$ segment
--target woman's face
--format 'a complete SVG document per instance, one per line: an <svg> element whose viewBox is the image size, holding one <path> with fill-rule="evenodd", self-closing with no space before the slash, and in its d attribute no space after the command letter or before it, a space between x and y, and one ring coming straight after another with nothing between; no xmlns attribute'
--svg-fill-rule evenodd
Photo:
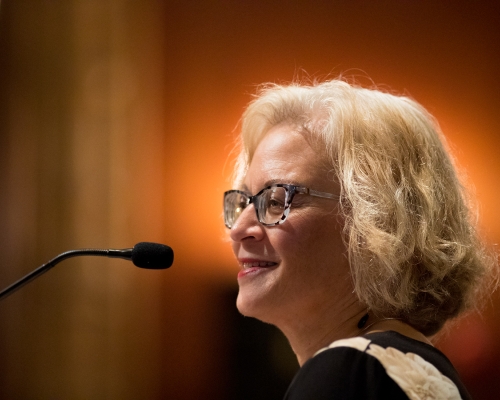
<svg viewBox="0 0 500 400"><path fill-rule="evenodd" d="M352 301L353 291L345 249L341 238L342 222L338 214L338 204L336 200L320 198L297 193L293 200L290 213L286 221L281 225L267 227L258 222L253 204L245 209L230 231L233 249L241 269L238 275L239 290L237 306L241 313L280 326L298 318L308 318L313 315L321 315ZM248 170L242 189L253 195L273 183L288 183L335 194L339 193L339 186L328 179L328 171L322 159L311 147L305 137L287 125L278 125L269 130L258 146Z"/></svg>

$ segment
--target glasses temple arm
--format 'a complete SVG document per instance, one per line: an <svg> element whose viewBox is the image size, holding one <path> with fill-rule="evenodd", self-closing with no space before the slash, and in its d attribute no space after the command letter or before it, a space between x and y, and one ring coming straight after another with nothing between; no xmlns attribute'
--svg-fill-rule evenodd
<svg viewBox="0 0 500 400"><path fill-rule="evenodd" d="M339 195L318 191L312 189L308 189L307 192L309 195L317 197L333 199L339 199L340 197Z"/></svg>

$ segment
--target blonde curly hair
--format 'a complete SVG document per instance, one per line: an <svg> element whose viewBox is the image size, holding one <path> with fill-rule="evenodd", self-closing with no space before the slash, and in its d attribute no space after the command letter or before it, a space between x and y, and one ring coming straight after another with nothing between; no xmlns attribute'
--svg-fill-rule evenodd
<svg viewBox="0 0 500 400"><path fill-rule="evenodd" d="M352 85L340 79L321 83L277 85L263 85L244 113L241 124L241 148L233 181L237 186L243 179L258 144L272 126L285 123L296 127L318 145L319 156L324 156L341 188L340 208L344 223L344 235L355 291L359 299L377 316L400 318L426 335L435 334L446 321L473 305L479 290L495 268L496 260L483 246L476 232L474 215L471 211L466 192L459 180L445 140L434 118L421 106L412 99Z"/></svg>

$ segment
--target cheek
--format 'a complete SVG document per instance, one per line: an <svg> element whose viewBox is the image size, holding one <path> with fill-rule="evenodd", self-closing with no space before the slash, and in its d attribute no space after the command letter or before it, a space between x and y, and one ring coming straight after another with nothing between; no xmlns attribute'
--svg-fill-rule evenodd
<svg viewBox="0 0 500 400"><path fill-rule="evenodd" d="M294 264L302 264L301 268L308 268L308 266L321 269L325 268L331 271L331 266L340 263L344 264L347 260L345 256L345 246L342 239L341 226L333 215L313 217L297 219L289 227L288 232L281 232L283 236L280 241L276 240L276 245L280 247L280 253Z"/></svg>
<svg viewBox="0 0 500 400"><path fill-rule="evenodd" d="M284 297L293 299L308 310L312 310L316 307L327 304L335 304L348 296L352 289L349 266L340 232L333 226L324 225L319 229L306 229L305 225L299 235L294 236L294 240L287 241L287 246L279 248L284 261L279 280L284 291ZM300 226L296 226L297 232Z"/></svg>

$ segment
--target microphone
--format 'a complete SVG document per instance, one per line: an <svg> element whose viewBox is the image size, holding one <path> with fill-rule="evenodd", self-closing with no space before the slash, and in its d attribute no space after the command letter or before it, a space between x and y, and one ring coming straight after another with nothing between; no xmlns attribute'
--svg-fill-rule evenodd
<svg viewBox="0 0 500 400"><path fill-rule="evenodd" d="M132 248L124 249L87 249L71 250L60 254L45 264L41 266L11 285L0 292L0 300L6 297L26 284L47 271L58 263L68 258L79 256L100 256L114 258L120 258L132 261L137 267L148 269L164 269L168 268L172 265L174 258L173 250L168 246L162 244L146 242L140 242Z"/></svg>

